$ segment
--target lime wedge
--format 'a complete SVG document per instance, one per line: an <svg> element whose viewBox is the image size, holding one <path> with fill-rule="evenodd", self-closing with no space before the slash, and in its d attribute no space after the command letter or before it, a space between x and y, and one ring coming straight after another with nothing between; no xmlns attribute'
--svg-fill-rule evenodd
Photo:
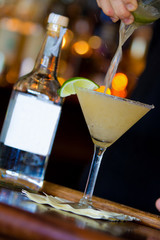
<svg viewBox="0 0 160 240"><path fill-rule="evenodd" d="M59 90L58 89L58 94L62 97L66 97L72 95L72 94L76 94L76 87L86 88L88 89L95 90L100 87L99 86L99 85L92 81L88 79L81 77L76 77L69 79L63 83L63 84Z"/></svg>

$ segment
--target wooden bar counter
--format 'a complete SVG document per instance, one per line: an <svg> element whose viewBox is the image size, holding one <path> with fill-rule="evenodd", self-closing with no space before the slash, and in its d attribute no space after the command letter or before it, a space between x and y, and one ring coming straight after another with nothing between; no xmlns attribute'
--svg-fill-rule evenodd
<svg viewBox="0 0 160 240"><path fill-rule="evenodd" d="M54 209L46 205L39 205L27 199L20 191L11 189L4 187L0 187L0 240L20 239L21 240L48 240L52 239L57 240L116 240L128 239L135 240L160 240L160 216L155 215L137 210L123 205L99 198L93 196L93 202L94 206L104 210L127 214L139 218L141 222L111 222L103 220L95 220L70 213ZM45 181L41 191L54 196L58 196L68 200L77 201L82 197L82 193L68 188L53 184Z"/></svg>

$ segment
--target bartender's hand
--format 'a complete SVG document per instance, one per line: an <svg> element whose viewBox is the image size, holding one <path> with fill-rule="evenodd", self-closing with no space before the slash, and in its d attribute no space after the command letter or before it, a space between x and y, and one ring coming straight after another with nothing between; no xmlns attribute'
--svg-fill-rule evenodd
<svg viewBox="0 0 160 240"><path fill-rule="evenodd" d="M155 202L156 207L158 210L159 212L160 210L160 197L158 200L157 198L156 204Z"/></svg>
<svg viewBox="0 0 160 240"><path fill-rule="evenodd" d="M138 6L137 0L97 0L97 3L98 5L103 11L107 16L111 17L112 21L115 22L119 20L120 18L126 25L131 24L134 20L134 18L131 12L136 10Z"/></svg>

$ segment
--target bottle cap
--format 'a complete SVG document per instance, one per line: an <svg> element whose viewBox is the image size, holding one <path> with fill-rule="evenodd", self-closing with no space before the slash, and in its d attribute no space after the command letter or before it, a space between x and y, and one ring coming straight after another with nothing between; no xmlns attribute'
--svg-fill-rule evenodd
<svg viewBox="0 0 160 240"><path fill-rule="evenodd" d="M69 22L69 18L58 14L52 13L51 12L48 18L48 23L52 23L60 25L64 27L67 27Z"/></svg>

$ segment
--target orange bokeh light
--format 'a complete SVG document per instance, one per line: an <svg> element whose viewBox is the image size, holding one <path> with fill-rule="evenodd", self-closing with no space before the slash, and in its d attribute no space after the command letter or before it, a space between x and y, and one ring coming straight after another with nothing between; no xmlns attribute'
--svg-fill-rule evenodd
<svg viewBox="0 0 160 240"><path fill-rule="evenodd" d="M96 36L91 36L88 42L88 44L89 44L91 48L96 49L100 48L100 47L102 43L102 41L100 37Z"/></svg>
<svg viewBox="0 0 160 240"><path fill-rule="evenodd" d="M116 89L112 89L112 92L111 90L112 95L123 98L127 97L127 90L126 89L119 91L114 90Z"/></svg>
<svg viewBox="0 0 160 240"><path fill-rule="evenodd" d="M115 75L112 82L112 88L117 91L121 91L125 90L128 84L128 79L126 75L122 73L119 73L115 74Z"/></svg>
<svg viewBox="0 0 160 240"><path fill-rule="evenodd" d="M17 80L18 76L18 73L15 69L11 69L6 75L6 81L11 84L14 84Z"/></svg>
<svg viewBox="0 0 160 240"><path fill-rule="evenodd" d="M103 86L100 86L96 91L98 92L102 92L103 94L105 90L105 86L101 85ZM107 94L111 95L111 91L108 87L106 93Z"/></svg>
<svg viewBox="0 0 160 240"><path fill-rule="evenodd" d="M62 86L62 85L65 81L65 79L61 77L58 77L59 82L61 86Z"/></svg>
<svg viewBox="0 0 160 240"><path fill-rule="evenodd" d="M82 41L79 41L75 43L74 42L73 48L76 53L80 55L84 55L88 53L90 49L89 45L86 41L80 40Z"/></svg>

